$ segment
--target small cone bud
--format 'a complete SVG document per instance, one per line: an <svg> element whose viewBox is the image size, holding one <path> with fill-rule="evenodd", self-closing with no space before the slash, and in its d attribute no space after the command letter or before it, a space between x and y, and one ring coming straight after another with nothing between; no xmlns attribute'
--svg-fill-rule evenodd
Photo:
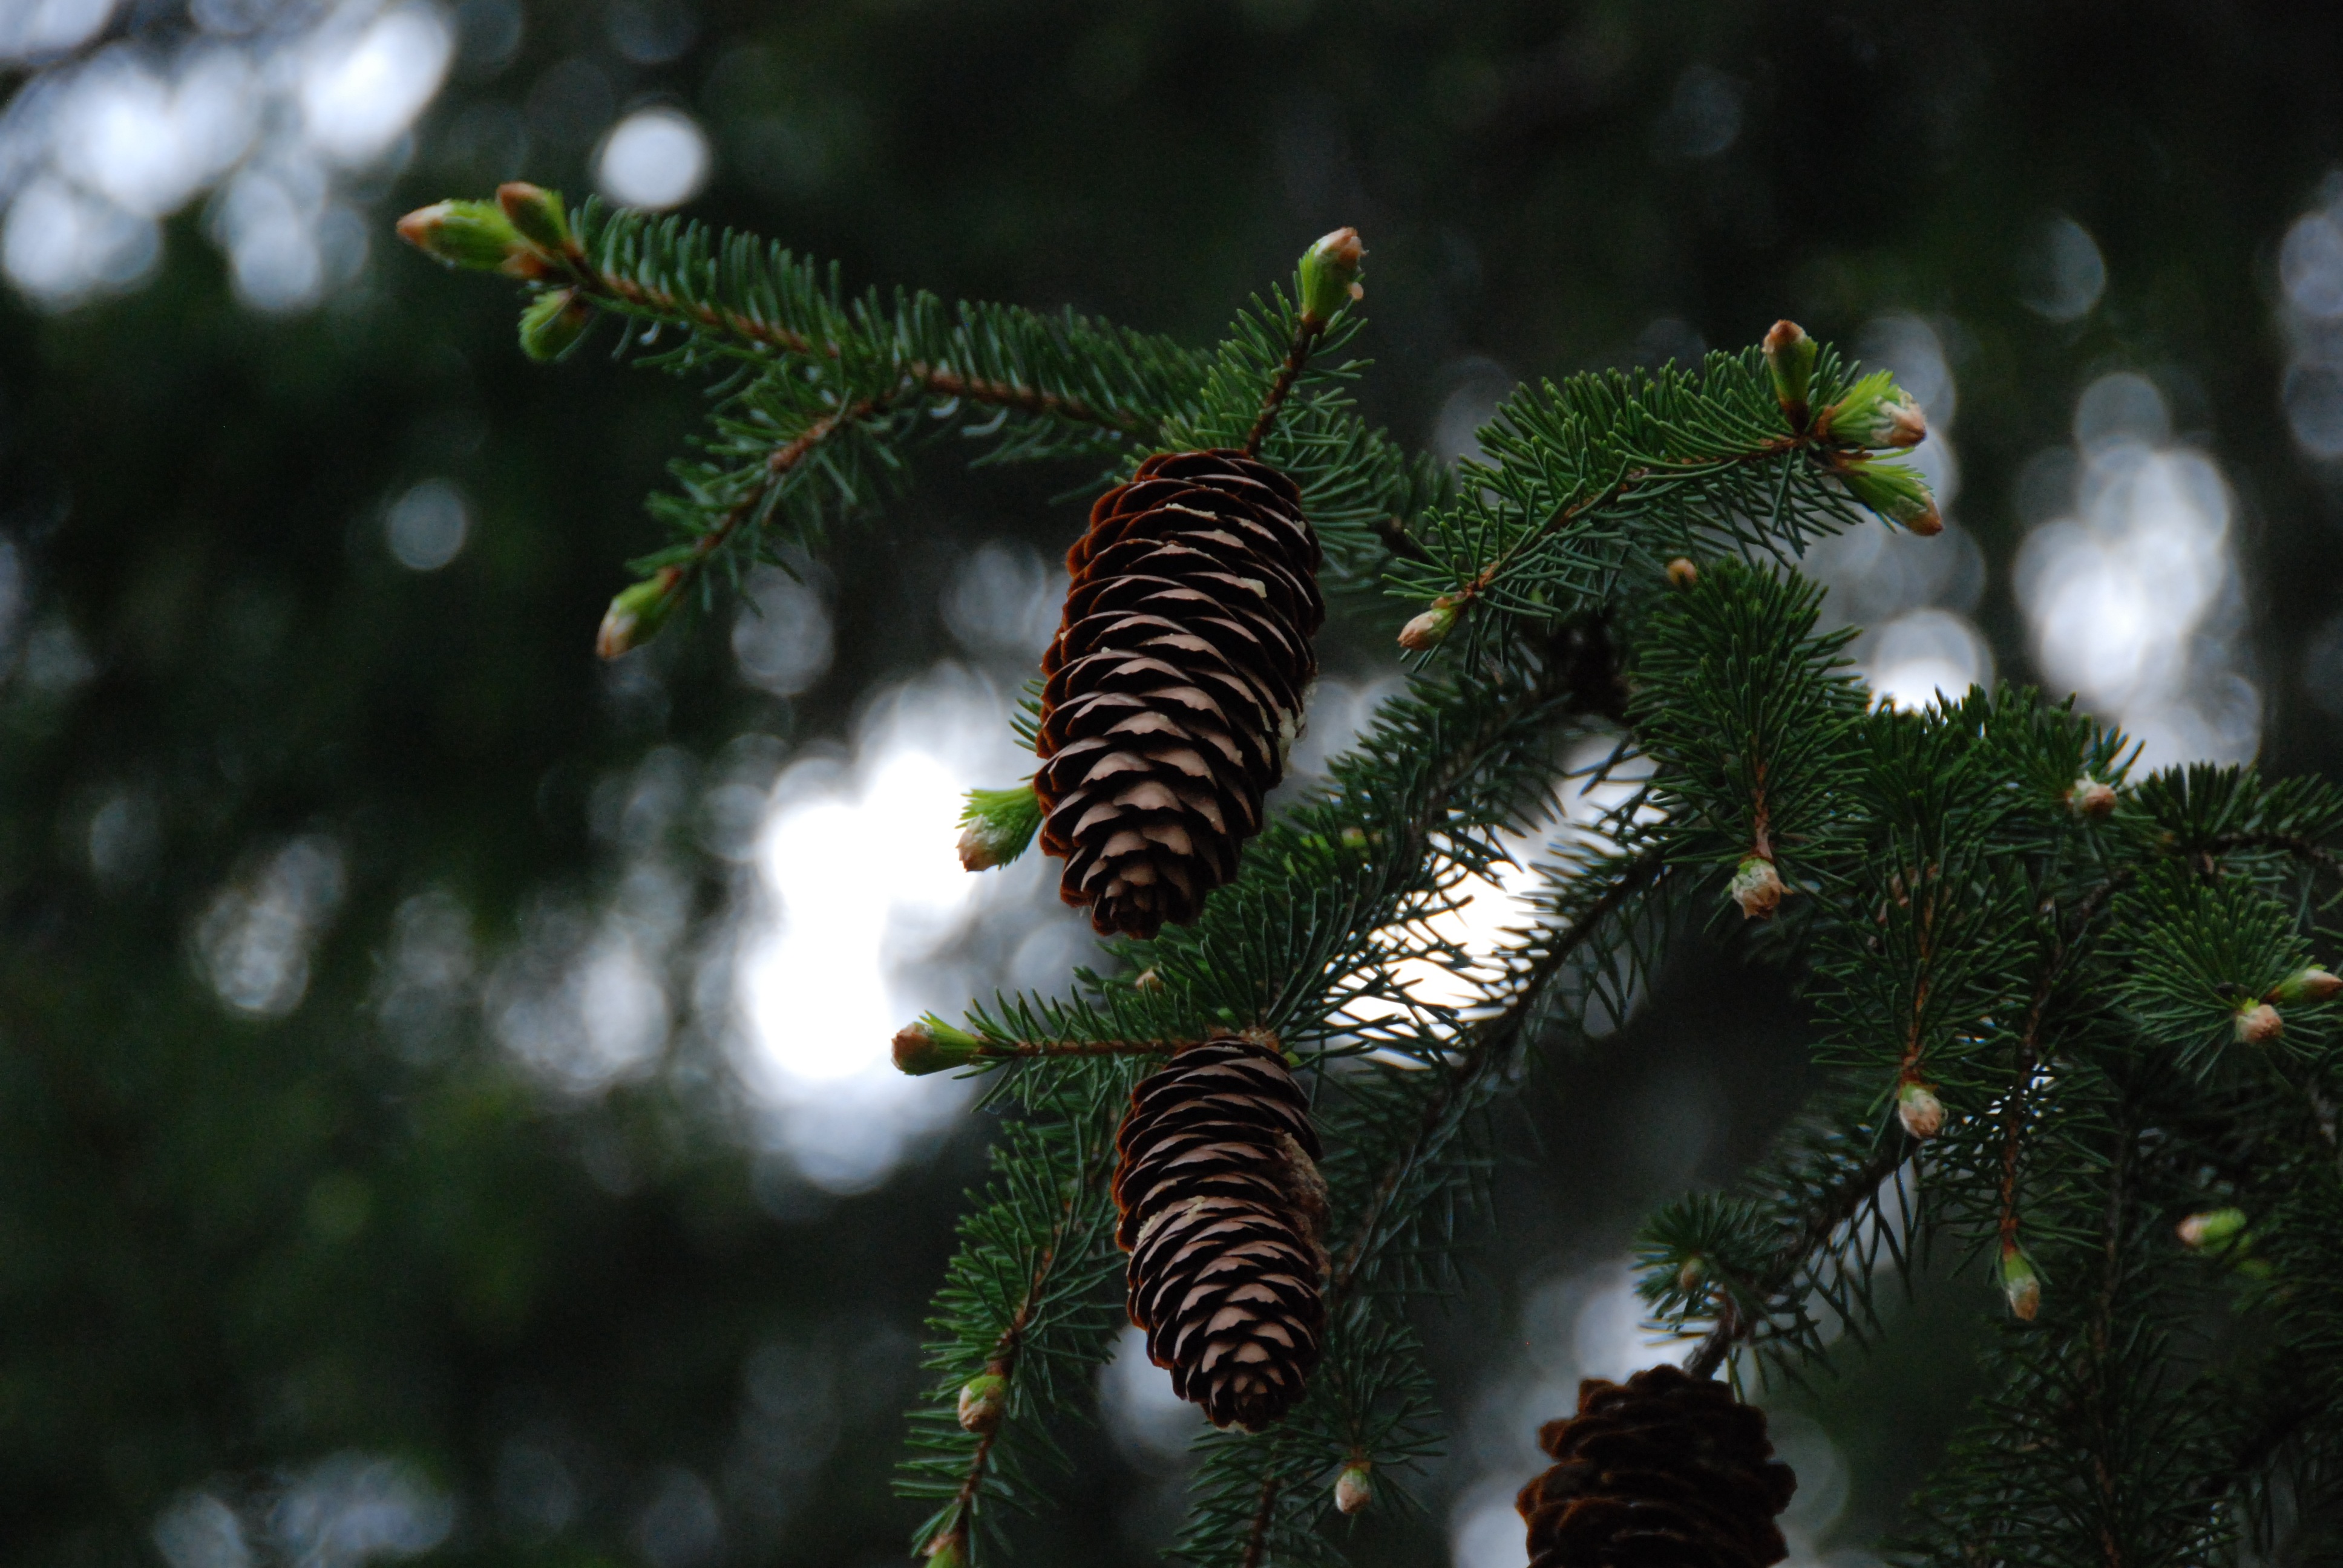
<svg viewBox="0 0 2343 1568"><path fill-rule="evenodd" d="M1706 1282L1708 1271L1705 1260L1698 1255L1687 1259L1680 1268L1676 1281L1679 1290L1688 1294L1700 1291Z"/></svg>
<svg viewBox="0 0 2343 1568"><path fill-rule="evenodd" d="M929 1568L963 1568L965 1559L960 1534L954 1532L939 1537L929 1546L927 1556Z"/></svg>
<svg viewBox="0 0 2343 1568"><path fill-rule="evenodd" d="M963 1385L958 1398L957 1413L960 1425L966 1431L981 1435L994 1431L1005 1411L1009 1390L1008 1379L997 1372L986 1372Z"/></svg>
<svg viewBox="0 0 2343 1568"><path fill-rule="evenodd" d="M1398 638L1399 645L1410 651L1424 651L1438 646L1452 633L1458 619L1458 612L1443 595L1432 608L1410 619L1403 628Z"/></svg>
<svg viewBox="0 0 2343 1568"><path fill-rule="evenodd" d="M2015 1241L2004 1241L2000 1256L2000 1274L2003 1290L2013 1315L2024 1322L2033 1322L2038 1313L2042 1292L2041 1282L2033 1264L2023 1250Z"/></svg>
<svg viewBox="0 0 2343 1568"><path fill-rule="evenodd" d="M963 869L974 873L1009 863L1020 857L1031 844L1042 819L1039 801L1030 783L1008 789L970 789L960 819L963 829L957 845Z"/></svg>
<svg viewBox="0 0 2343 1568"><path fill-rule="evenodd" d="M1925 1141L1936 1135L1941 1130L1945 1117L1945 1109L1940 1100L1928 1086L1916 1081L1905 1081L1897 1091L1897 1112L1904 1129L1915 1140Z"/></svg>
<svg viewBox="0 0 2343 1568"><path fill-rule="evenodd" d="M598 632L597 653L605 659L617 658L653 637L681 601L682 568L670 566L614 596Z"/></svg>
<svg viewBox="0 0 2343 1568"><path fill-rule="evenodd" d="M2194 1251L2221 1245L2239 1237L2247 1225L2247 1216L2241 1209L2229 1207L2190 1214L2177 1223L2175 1230L2181 1242Z"/></svg>
<svg viewBox="0 0 2343 1568"><path fill-rule="evenodd" d="M1797 324L1785 319L1776 323L1764 339L1764 352L1779 404L1793 430L1803 432L1808 423L1811 375L1818 354L1818 345Z"/></svg>
<svg viewBox="0 0 2343 1568"><path fill-rule="evenodd" d="M2326 1001L2343 990L2343 978L2316 967L2302 969L2282 981L2269 992L2267 1000L2280 1005L2297 1005Z"/></svg>
<svg viewBox="0 0 2343 1568"><path fill-rule="evenodd" d="M407 213L397 221L397 231L402 239L447 266L470 270L497 270L521 276L541 276L545 266L498 206L487 202L443 201Z"/></svg>
<svg viewBox="0 0 2343 1568"><path fill-rule="evenodd" d="M1747 919L1771 919L1786 890L1773 862L1762 857L1753 855L1741 861L1727 892Z"/></svg>
<svg viewBox="0 0 2343 1568"><path fill-rule="evenodd" d="M1334 1489L1334 1501L1338 1511L1346 1515L1355 1515L1371 1505L1373 1497L1370 1462L1363 1458L1355 1458L1339 1473Z"/></svg>
<svg viewBox="0 0 2343 1568"><path fill-rule="evenodd" d="M559 194L525 182L508 182L498 187L498 206L523 238L550 255L561 256L570 248L572 241Z"/></svg>
<svg viewBox="0 0 2343 1568"><path fill-rule="evenodd" d="M977 1036L950 1026L930 1014L899 1031L891 1043L895 1067L907 1075L922 1076L967 1065L977 1054L984 1042Z"/></svg>
<svg viewBox="0 0 2343 1568"><path fill-rule="evenodd" d="M1299 265L1302 315L1305 320L1323 324L1346 304L1363 297L1363 290L1358 280L1365 252L1356 229L1345 226L1326 234L1306 251Z"/></svg>
<svg viewBox="0 0 2343 1568"><path fill-rule="evenodd" d="M2078 779L2067 792L2066 804L2077 815L2090 819L2103 819L2112 814L2117 800L2117 792L2112 785L2087 777Z"/></svg>
<svg viewBox="0 0 2343 1568"><path fill-rule="evenodd" d="M1688 588L1696 584L1699 578L1699 572L1695 564L1688 558L1680 557L1668 561L1665 569L1671 586L1679 589Z"/></svg>
<svg viewBox="0 0 2343 1568"><path fill-rule="evenodd" d="M1863 378L1838 402L1822 415L1817 431L1839 445L1866 449L1905 449L1917 445L1926 436L1926 417L1910 397L1896 385L1889 372L1880 371Z"/></svg>
<svg viewBox="0 0 2343 1568"><path fill-rule="evenodd" d="M2258 1003L2237 1011L2235 1026L2236 1037L2240 1043L2258 1046L2275 1042L2283 1036L2283 1020L2277 1008L2266 1003Z"/></svg>
<svg viewBox="0 0 2343 1568"><path fill-rule="evenodd" d="M1156 969L1151 966L1140 973L1132 981L1133 989L1149 992L1161 992L1165 988L1165 983Z"/></svg>
<svg viewBox="0 0 2343 1568"><path fill-rule="evenodd" d="M1902 463L1859 459L1841 464L1837 472L1851 496L1887 521L1925 538L1940 533L1944 524L1934 497L1917 471Z"/></svg>
<svg viewBox="0 0 2343 1568"><path fill-rule="evenodd" d="M542 293L524 308L519 320L519 340L525 354L540 362L556 361L575 347L596 318L594 307L568 288Z"/></svg>

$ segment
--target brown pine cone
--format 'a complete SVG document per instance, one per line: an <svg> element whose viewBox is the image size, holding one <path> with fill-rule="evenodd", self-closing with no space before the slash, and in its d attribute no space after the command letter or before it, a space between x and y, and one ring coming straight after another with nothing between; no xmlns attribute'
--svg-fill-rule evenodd
<svg viewBox="0 0 2343 1568"><path fill-rule="evenodd" d="M1150 938L1165 923L1194 920L1207 894L1233 876L1241 845L1262 827L1263 797L1280 779L1316 668L1312 642L1325 615L1314 576L1322 557L1292 479L1239 451L1210 450L1154 456L1094 504L1088 530L1067 555L1071 583L1059 631L1045 658L1035 789L1042 807L1041 848L1066 860L1061 892L1066 903L1089 906L1097 930Z"/></svg>
<svg viewBox="0 0 2343 1568"><path fill-rule="evenodd" d="M1121 1215L1118 1242L1128 1251L1127 1303L1131 1322L1146 1331L1150 1359L1171 1371L1175 1392L1201 1405L1215 1424L1257 1430L1282 1418L1300 1396L1319 1355L1324 1319L1321 1285L1325 1191L1314 1162L1321 1152L1302 1094L1274 1049L1223 1036L1186 1049L1137 1087L1121 1129L1114 1191Z"/></svg>
<svg viewBox="0 0 2343 1568"><path fill-rule="evenodd" d="M1773 1458L1762 1411L1736 1402L1724 1383L1693 1378L1677 1367L1664 1364L1635 1373L1624 1385L1593 1378L1582 1382L1577 1416L1545 1424L1540 1445L1558 1462L1519 1493L1518 1509L1527 1523L1530 1568L1762 1568L1783 1560L1787 1547L1774 1521L1795 1491L1795 1477L1787 1465Z"/></svg>

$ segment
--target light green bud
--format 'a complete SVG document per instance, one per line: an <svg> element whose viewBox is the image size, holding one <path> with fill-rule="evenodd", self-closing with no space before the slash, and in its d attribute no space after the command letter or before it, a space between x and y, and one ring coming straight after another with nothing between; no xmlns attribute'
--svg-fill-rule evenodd
<svg viewBox="0 0 2343 1568"><path fill-rule="evenodd" d="M1810 412L1808 400L1812 373L1818 353L1818 345L1796 324L1785 319L1777 322L1764 339L1764 352L1778 401L1792 428L1802 433L1807 425Z"/></svg>
<svg viewBox="0 0 2343 1568"><path fill-rule="evenodd" d="M565 255L573 243L559 194L526 182L508 182L498 188L498 204L518 232L530 243L552 256Z"/></svg>
<svg viewBox="0 0 2343 1568"><path fill-rule="evenodd" d="M964 869L974 873L1009 863L1019 858L1030 845L1042 819L1039 799L1031 784L1001 789L970 789L960 819L962 829L957 848Z"/></svg>
<svg viewBox="0 0 2343 1568"><path fill-rule="evenodd" d="M436 203L410 212L397 221L397 231L402 239L447 266L468 270L497 270L521 276L536 276L524 269L537 264L527 242L498 206L485 202L451 200Z"/></svg>
<svg viewBox="0 0 2343 1568"><path fill-rule="evenodd" d="M1895 383L1890 373L1882 370L1860 379L1841 400L1823 413L1818 429L1826 438L1844 446L1866 449L1907 448L1917 445L1926 435L1926 417L1917 405Z"/></svg>
<svg viewBox="0 0 2343 1568"><path fill-rule="evenodd" d="M524 352L532 358L545 363L559 359L580 341L597 316L593 306L568 289L556 289L540 294L523 309L519 323L519 340Z"/></svg>
<svg viewBox="0 0 2343 1568"><path fill-rule="evenodd" d="M597 653L605 659L615 658L650 639L681 602L682 568L671 565L619 592L609 604L598 633Z"/></svg>
<svg viewBox="0 0 2343 1568"><path fill-rule="evenodd" d="M1850 495L1886 520L1922 537L1941 533L1943 520L1931 491L1917 471L1902 463L1857 459L1842 464L1837 471Z"/></svg>
<svg viewBox="0 0 2343 1568"><path fill-rule="evenodd" d="M892 1042L893 1063L906 1075L923 1076L967 1065L978 1053L983 1043L981 1038L950 1025L930 1013L898 1032Z"/></svg>
<svg viewBox="0 0 2343 1568"><path fill-rule="evenodd" d="M1299 265L1302 315L1305 320L1322 323L1332 318L1344 305L1363 297L1363 290L1358 279L1365 252L1356 229L1345 226L1323 236L1305 252Z"/></svg>
<svg viewBox="0 0 2343 1568"><path fill-rule="evenodd" d="M2190 1214L2178 1222L2176 1228L2178 1238L2185 1246L2194 1250L2220 1246L2240 1236L2247 1226L2247 1218L2244 1211L2234 1206Z"/></svg>
<svg viewBox="0 0 2343 1568"><path fill-rule="evenodd" d="M2266 1000L2281 1006L2307 1004L2328 1000L2343 991L2343 979L2320 968L2311 967L2300 970L2273 988Z"/></svg>
<svg viewBox="0 0 2343 1568"><path fill-rule="evenodd" d="M2004 1241L2000 1255L1999 1273L2004 1292L2013 1315L2024 1322L2032 1322L2038 1312L2042 1293L2041 1282L2034 1265L2022 1248L2013 1241Z"/></svg>

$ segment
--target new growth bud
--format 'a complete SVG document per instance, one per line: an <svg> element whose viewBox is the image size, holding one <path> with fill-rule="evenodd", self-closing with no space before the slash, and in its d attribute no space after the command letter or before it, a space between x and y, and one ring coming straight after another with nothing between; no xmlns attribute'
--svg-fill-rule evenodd
<svg viewBox="0 0 2343 1568"><path fill-rule="evenodd" d="M1906 449L1918 445L1926 434L1925 415L1916 404L1895 383L1890 373L1882 370L1861 379L1843 398L1822 415L1817 432L1841 446L1868 449Z"/></svg>
<svg viewBox="0 0 2343 1568"><path fill-rule="evenodd" d="M2077 779L2066 793L2066 804L2076 815L2089 819L2103 819L2112 814L2117 800L2117 792L2112 785L2086 776Z"/></svg>
<svg viewBox="0 0 2343 1568"><path fill-rule="evenodd" d="M999 1372L988 1371L966 1383L959 1393L957 1411L959 1423L966 1431L981 1435L994 1431L1005 1411L1009 1390L1008 1379Z"/></svg>
<svg viewBox="0 0 2343 1568"><path fill-rule="evenodd" d="M442 201L410 212L397 221L397 231L402 239L449 266L473 270L495 270L523 277L541 277L548 268L501 209L492 203L470 201Z"/></svg>
<svg viewBox="0 0 2343 1568"><path fill-rule="evenodd" d="M1795 322L1778 320L1764 339L1764 353L1780 407L1793 431L1804 432L1810 419L1809 397L1811 378L1819 347Z"/></svg>
<svg viewBox="0 0 2343 1568"><path fill-rule="evenodd" d="M598 633L597 653L605 659L616 658L651 638L671 615L682 598L683 571L679 567L670 566L618 593L609 604Z"/></svg>
<svg viewBox="0 0 2343 1568"><path fill-rule="evenodd" d="M1434 600L1432 608L1410 619L1403 628L1397 638L1401 646L1410 651L1424 651L1436 647L1451 634L1458 619L1458 612L1448 596L1444 595Z"/></svg>
<svg viewBox="0 0 2343 1568"><path fill-rule="evenodd" d="M1688 1295L1702 1290L1706 1282L1708 1271L1705 1260L1697 1255L1687 1258L1679 1270L1676 1282L1679 1290Z"/></svg>
<svg viewBox="0 0 2343 1568"><path fill-rule="evenodd" d="M967 1065L978 1053L983 1043L981 1038L947 1024L931 1013L899 1031L891 1042L894 1065L906 1075L923 1076Z"/></svg>
<svg viewBox="0 0 2343 1568"><path fill-rule="evenodd" d="M2343 979L2315 966L2298 970L2272 989L2265 1000L2281 1006L2314 1003L2328 1000L2343 991Z"/></svg>
<svg viewBox="0 0 2343 1568"><path fill-rule="evenodd" d="M1364 290L1358 280L1365 253L1356 230L1347 226L1326 234L1305 252L1299 265L1301 313L1305 321L1322 324L1331 319L1345 304L1363 298Z"/></svg>
<svg viewBox="0 0 2343 1568"><path fill-rule="evenodd" d="M974 873L1014 861L1029 847L1041 823L1041 805L1030 783L1011 789L970 790L960 819L962 827L957 848L964 869Z"/></svg>
<svg viewBox="0 0 2343 1568"><path fill-rule="evenodd" d="M1133 990L1148 992L1161 992L1165 988L1165 983L1156 968L1151 967L1138 973L1132 981Z"/></svg>
<svg viewBox="0 0 2343 1568"><path fill-rule="evenodd" d="M521 236L550 256L564 256L571 249L573 243L559 194L525 182L508 182L498 187L498 206Z"/></svg>
<svg viewBox="0 0 2343 1568"><path fill-rule="evenodd" d="M2242 1044L2259 1046L2275 1042L2282 1037L2284 1029L2283 1020L2277 1008L2264 1002L2242 1008L2237 1013L2235 1024L2236 1039Z"/></svg>
<svg viewBox="0 0 2343 1568"><path fill-rule="evenodd" d="M2247 1216L2240 1208L2228 1207L2190 1214L2180 1221L2175 1228L2181 1243L2194 1251L2220 1246L2240 1236L2247 1225Z"/></svg>
<svg viewBox="0 0 2343 1568"><path fill-rule="evenodd" d="M1999 1271L2003 1290L2013 1315L2024 1322L2033 1322L2038 1312L2042 1292L2040 1279L2029 1258L2015 1241L2004 1241L2000 1254Z"/></svg>
<svg viewBox="0 0 2343 1568"><path fill-rule="evenodd" d="M1355 1455L1340 1473L1334 1485L1334 1501L1338 1511L1346 1515L1355 1515L1371 1505L1373 1494L1371 1475L1371 1461Z"/></svg>
<svg viewBox="0 0 2343 1568"><path fill-rule="evenodd" d="M1679 589L1689 588L1697 583L1700 575L1696 565L1688 558L1680 557L1672 559L1666 564L1665 571L1671 586Z"/></svg>
<svg viewBox="0 0 2343 1568"><path fill-rule="evenodd" d="M577 345L595 319L596 312L592 305L569 289L556 289L539 295L524 308L519 320L519 340L524 352L530 357L544 363L558 359Z"/></svg>
<svg viewBox="0 0 2343 1568"><path fill-rule="evenodd" d="M1748 919L1771 919L1787 890L1771 859L1752 854L1741 861L1728 890L1729 895Z"/></svg>
<svg viewBox="0 0 2343 1568"><path fill-rule="evenodd" d="M1904 464L1857 458L1842 462L1836 471L1851 496L1885 519L1923 538L1942 532L1943 519L1930 489L1917 471Z"/></svg>
<svg viewBox="0 0 2343 1568"><path fill-rule="evenodd" d="M1896 1099L1897 1114L1906 1131L1915 1140L1925 1141L1935 1136L1941 1131L1946 1112L1942 1102L1930 1087L1916 1080L1906 1080L1899 1087Z"/></svg>
<svg viewBox="0 0 2343 1568"><path fill-rule="evenodd" d="M939 1537L928 1547L927 1559L929 1568L963 1568L965 1560L959 1532L955 1531Z"/></svg>

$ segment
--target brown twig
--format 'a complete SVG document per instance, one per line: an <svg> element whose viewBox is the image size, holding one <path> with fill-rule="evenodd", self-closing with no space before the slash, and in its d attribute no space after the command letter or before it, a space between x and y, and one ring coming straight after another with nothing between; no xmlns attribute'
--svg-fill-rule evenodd
<svg viewBox="0 0 2343 1568"><path fill-rule="evenodd" d="M1068 1191L1046 1244L1037 1252L1026 1288L1016 1309L994 1342L985 1368L1013 1386L1024 1339L1079 1210L1081 1198L1112 1165L1100 1151L1112 1152L1112 1140L1105 1140L1086 1161ZM995 1426L980 1436L953 1499L950 1519L928 1537L927 1553L932 1558L948 1541L967 1547L970 1523L998 1436L1008 1418L1005 1410Z"/></svg>
<svg viewBox="0 0 2343 1568"><path fill-rule="evenodd" d="M1325 329L1325 323L1307 315L1299 317L1287 356L1263 399L1262 405L1242 449L1247 457L1256 457L1307 363L1312 349Z"/></svg>
<svg viewBox="0 0 2343 1568"><path fill-rule="evenodd" d="M1252 1520L1245 1547L1241 1559L1241 1568L1259 1568L1266 1554L1268 1532L1274 1516L1274 1505L1281 1488L1279 1478L1273 1473L1263 1477L1260 1492L1260 1501Z"/></svg>
<svg viewBox="0 0 2343 1568"><path fill-rule="evenodd" d="M839 345L817 342L789 329L709 304L687 304L665 290L652 289L632 279L592 267L581 256L570 257L571 287L601 306L638 316L679 317L699 329L798 357L836 359L842 354ZM1131 412L1097 408L1082 400L1014 383L965 375L947 367L910 360L901 367L904 379L922 394L965 398L981 404L1093 425L1136 437L1151 432L1155 422Z"/></svg>
<svg viewBox="0 0 2343 1568"><path fill-rule="evenodd" d="M1761 1302L1770 1301L1793 1282L1811 1254L1823 1246L1840 1225L1852 1220L1873 1192L1917 1152L1921 1145L1898 1130L1865 1162L1848 1174L1827 1194L1827 1201L1810 1211L1796 1235L1775 1252L1774 1265L1761 1280L1751 1282L1748 1293ZM1729 1292L1715 1322L1684 1366L1694 1378L1713 1378L1733 1349L1768 1319L1764 1312L1745 1315L1738 1312Z"/></svg>
<svg viewBox="0 0 2343 1568"><path fill-rule="evenodd" d="M1565 528L1584 516L1614 503L1655 477L1684 479L1708 473L1720 473L1790 452L1808 449L1821 444L1821 437L1810 431L1771 437L1752 449L1709 459L1636 467L1600 491L1558 508L1544 523L1527 532L1498 558L1483 568L1473 579L1447 598L1460 612L1497 580L1522 553L1547 536Z"/></svg>

